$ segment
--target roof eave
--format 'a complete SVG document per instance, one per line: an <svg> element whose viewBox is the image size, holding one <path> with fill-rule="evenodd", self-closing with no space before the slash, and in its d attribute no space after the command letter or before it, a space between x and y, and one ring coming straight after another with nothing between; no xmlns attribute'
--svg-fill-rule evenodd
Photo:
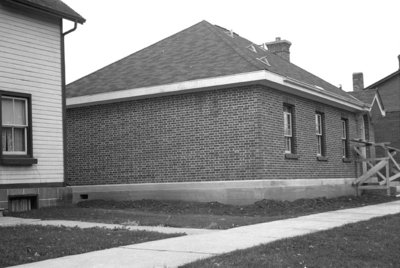
<svg viewBox="0 0 400 268"><path fill-rule="evenodd" d="M367 87L364 89L370 89L375 88L379 85L390 79L395 76L400 74L400 69L391 74L383 78Z"/></svg>
<svg viewBox="0 0 400 268"><path fill-rule="evenodd" d="M75 16L59 11L39 5L29 2L30 3L20 1L18 0L5 0L11 3L16 3L20 5L42 11L43 12L49 13L56 16L75 22L77 22L81 24L85 23L86 21L83 17L79 16Z"/></svg>
<svg viewBox="0 0 400 268"><path fill-rule="evenodd" d="M362 102L355 100L351 100L344 97L311 85L298 81L294 79L273 73L266 70L258 71L224 76L201 79L187 81L163 85L115 91L67 98L67 108L71 108L123 101L137 99L162 96L167 95L180 94L188 92L193 92L255 84L260 84L291 94L317 101L347 110L355 112L369 112L370 106Z"/></svg>

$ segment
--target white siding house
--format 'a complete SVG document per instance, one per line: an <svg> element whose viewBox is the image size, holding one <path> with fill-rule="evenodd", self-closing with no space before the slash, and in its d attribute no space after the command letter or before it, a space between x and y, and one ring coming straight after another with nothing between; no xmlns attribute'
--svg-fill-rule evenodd
<svg viewBox="0 0 400 268"><path fill-rule="evenodd" d="M63 38L62 20L67 19L81 23L85 22L82 17L60 1L53 1L9 0L0 2L0 96L1 100L0 119L1 136L0 169L0 208L14 210L24 210L36 207L54 205L65 196L64 180L64 135L63 118L65 106L64 93L65 83L64 79Z"/></svg>

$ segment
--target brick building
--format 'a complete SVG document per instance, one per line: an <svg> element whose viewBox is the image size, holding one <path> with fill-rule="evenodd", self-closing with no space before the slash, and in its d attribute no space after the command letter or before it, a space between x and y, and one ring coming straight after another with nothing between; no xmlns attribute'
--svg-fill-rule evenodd
<svg viewBox="0 0 400 268"><path fill-rule="evenodd" d="M290 62L290 42L279 38L272 42L257 45L224 28L203 21L74 82L67 86L67 173L74 200L99 198L132 199L148 198L247 203L264 198L291 200L304 197L341 195L352 193L351 182L357 176L349 139L363 137L367 131L373 139L373 130L364 122L370 107L336 87Z"/></svg>
<svg viewBox="0 0 400 268"><path fill-rule="evenodd" d="M371 119L375 129L375 138L376 142L390 142L390 146L397 148L400 148L400 55L399 58L399 69L391 74L365 88L363 85L363 77L362 73L357 73L353 75L353 83L354 85L352 95L363 101L372 105L371 115ZM378 102L383 107L385 112L381 113L378 108ZM383 152L377 151L377 156L383 156ZM400 155L395 155L396 159L400 162ZM375 98L376 94L381 98ZM375 101L379 99L381 101Z"/></svg>

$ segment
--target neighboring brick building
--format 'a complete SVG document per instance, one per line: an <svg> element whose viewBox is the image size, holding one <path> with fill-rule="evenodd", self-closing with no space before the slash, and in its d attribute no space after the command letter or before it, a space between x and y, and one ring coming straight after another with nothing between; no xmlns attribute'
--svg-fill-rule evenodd
<svg viewBox="0 0 400 268"><path fill-rule="evenodd" d="M399 70L398 70L382 79L365 88L363 86L363 80L362 73L358 74L355 82L354 91L350 93L361 100L374 106L374 102L376 93L380 96L381 101L385 111L385 114L380 113L377 106L371 110L372 123L374 124L375 132L375 138L376 142L390 142L390 146L397 148L400 148L400 55L399 57ZM377 156L383 156L383 152L377 151ZM400 161L400 155L396 155L397 160Z"/></svg>
<svg viewBox="0 0 400 268"><path fill-rule="evenodd" d="M0 147L0 209L7 209L15 211L28 210L32 208L55 205L62 199L65 188L64 179L64 126L63 117L65 113L65 95L64 36L71 31L63 29L63 18L78 23L84 23L84 18L62 2L58 0L8 0L0 2L0 130L1 134Z"/></svg>
<svg viewBox="0 0 400 268"><path fill-rule="evenodd" d="M279 39L261 46L256 45L232 32L204 21L193 26L76 81L67 86L67 160L68 182L71 186L75 200L91 198L139 199L143 198L180 199L234 203L248 203L260 199L292 199L315 196L331 196L352 193L351 182L356 176L356 165L352 159L349 139L363 137L363 119L371 108L345 92L291 63L288 41Z"/></svg>

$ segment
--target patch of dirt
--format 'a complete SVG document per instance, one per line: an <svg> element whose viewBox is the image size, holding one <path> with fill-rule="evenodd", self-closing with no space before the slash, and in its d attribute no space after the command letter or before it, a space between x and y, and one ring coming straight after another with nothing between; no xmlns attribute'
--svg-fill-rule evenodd
<svg viewBox="0 0 400 268"><path fill-rule="evenodd" d="M223 204L218 202L194 202L170 200L171 201L159 200L150 200L146 199L140 200L118 201L106 200L90 200L81 202L77 204L78 207L87 208L116 209L132 209L140 211L153 212L158 212L170 214L201 214L220 215L243 216L270 216L290 214L293 215L301 213L315 213L324 211L355 207L397 200L393 197L375 195L364 195L359 197L351 196L341 197L329 199L328 198L300 199L293 201L262 200L258 201L253 204L240 206Z"/></svg>

